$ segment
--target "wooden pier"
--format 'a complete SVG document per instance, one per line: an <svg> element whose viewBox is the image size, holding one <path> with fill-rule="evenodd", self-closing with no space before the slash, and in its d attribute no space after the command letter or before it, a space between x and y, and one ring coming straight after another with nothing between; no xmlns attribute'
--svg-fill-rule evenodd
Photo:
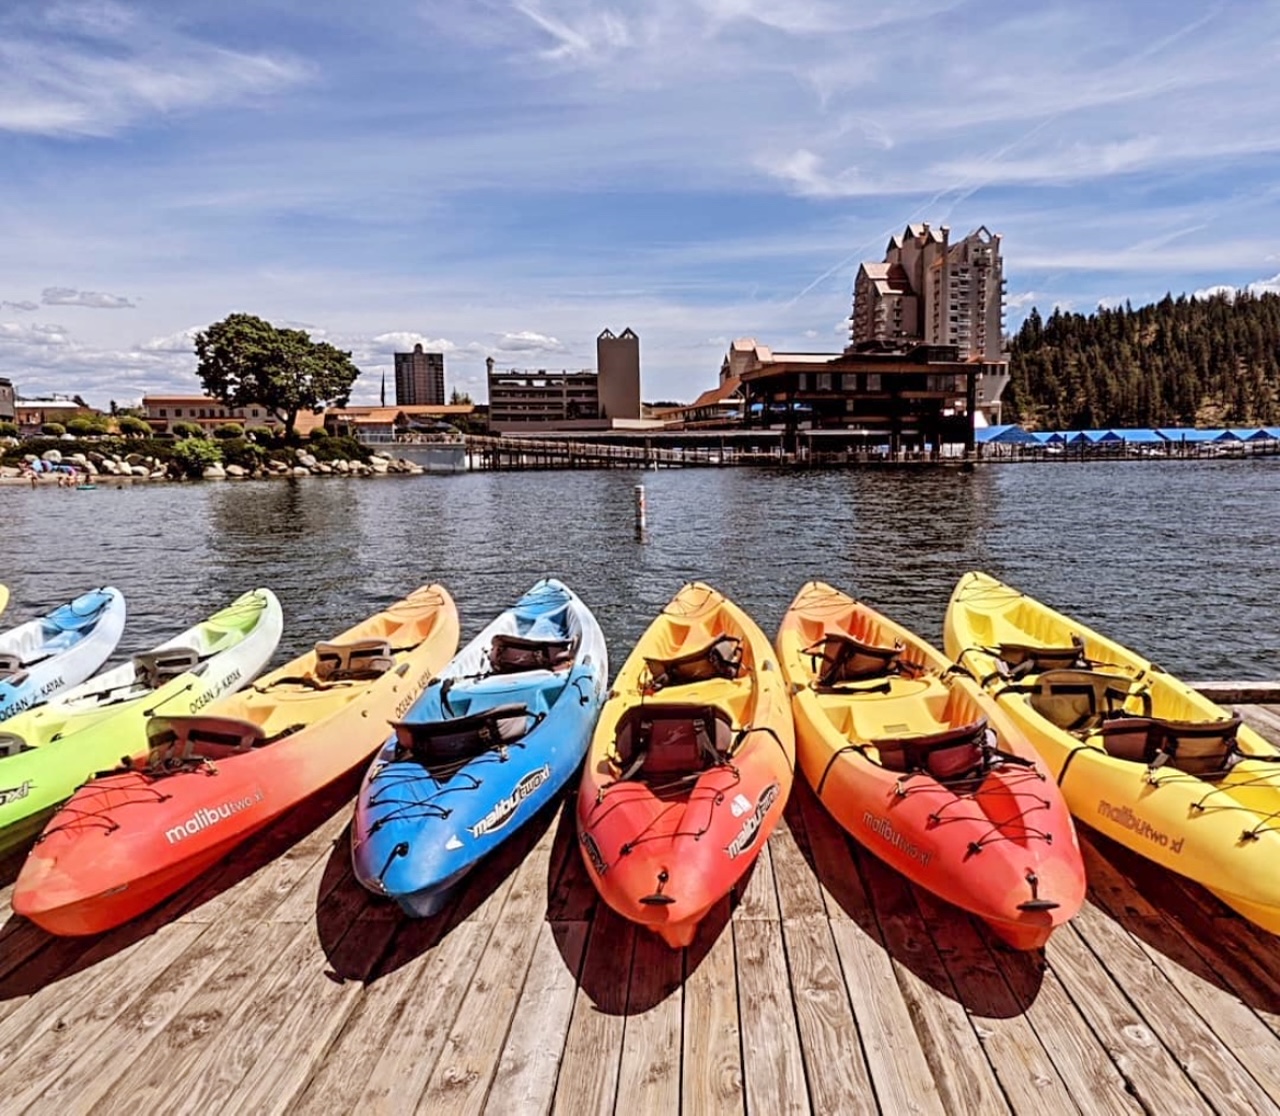
<svg viewBox="0 0 1280 1116"><path fill-rule="evenodd" d="M458 903L439 918L414 923L363 892L350 875L346 830L350 786L263 834L213 875L133 925L91 940L55 940L8 911L16 862L0 866L0 1110L5 1113L312 1112L731 1114L836 1113L1280 1113L1280 941L1237 917L1204 891L1100 838L1082 834L1090 882L1088 903L1039 956L1009 952L976 922L923 893L845 839L799 780L785 817L739 894L707 920L692 948L676 953L603 908L579 864L570 810L544 815L471 880ZM1264 733L1280 741L1280 710L1248 705L1241 712Z"/></svg>

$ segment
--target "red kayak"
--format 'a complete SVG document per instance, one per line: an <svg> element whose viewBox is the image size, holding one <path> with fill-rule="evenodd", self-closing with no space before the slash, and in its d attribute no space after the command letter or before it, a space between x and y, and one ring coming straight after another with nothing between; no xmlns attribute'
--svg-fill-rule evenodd
<svg viewBox="0 0 1280 1116"><path fill-rule="evenodd" d="M620 914L655 931L672 947L688 946L702 917L746 874L782 814L794 777L794 733L787 695L768 640L750 617L712 588L696 583L685 587L654 621L619 672L594 734L580 788L577 812L581 847L588 872L604 900Z"/></svg>
<svg viewBox="0 0 1280 1116"><path fill-rule="evenodd" d="M862 844L917 884L985 920L1001 939L1017 949L1036 949L1080 908L1086 891L1085 873L1074 827L1064 797L1030 744L992 698L926 641L823 582L803 586L783 619L777 641L782 669L792 687L799 765L826 809Z"/></svg>
<svg viewBox="0 0 1280 1116"><path fill-rule="evenodd" d="M432 584L272 673L244 692L216 700L196 716L153 719L149 729L150 752L119 771L101 776L83 786L50 822L22 868L12 897L12 909L55 935L87 935L111 929L155 906L225 857L241 842L293 807L365 765L386 736L388 722L401 717L457 649L459 625L455 604L443 588Z"/></svg>

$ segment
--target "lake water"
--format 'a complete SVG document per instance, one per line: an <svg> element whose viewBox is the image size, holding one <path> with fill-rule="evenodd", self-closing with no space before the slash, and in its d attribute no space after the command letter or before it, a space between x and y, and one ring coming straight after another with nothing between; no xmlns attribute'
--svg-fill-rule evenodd
<svg viewBox="0 0 1280 1116"><path fill-rule="evenodd" d="M797 588L810 577L829 580L939 644L946 600L960 574L984 569L1146 654L1187 679L1280 679L1280 458L1235 461L1000 465L965 474L948 470L788 472L742 469L635 472L476 473L445 477L338 479L99 488L95 491L0 489L0 578L13 592L3 627L28 619L93 585L114 584L125 593L130 615L121 656L168 637L251 587L269 586L281 597L287 621L279 661L373 612L417 585L438 579L451 590L461 611L464 641L544 574L560 576L596 610L616 668L660 606L688 579L706 579L748 609L771 636ZM634 485L647 488L648 541L634 540Z"/></svg>

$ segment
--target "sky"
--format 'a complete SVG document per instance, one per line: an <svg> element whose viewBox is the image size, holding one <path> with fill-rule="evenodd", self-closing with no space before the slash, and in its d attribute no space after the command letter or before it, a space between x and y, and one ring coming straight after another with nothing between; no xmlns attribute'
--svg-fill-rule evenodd
<svg viewBox="0 0 1280 1116"><path fill-rule="evenodd" d="M1034 306L1043 314L1222 289L1280 289L1280 121L1273 88L1280 54L1280 5L1263 3L963 0L405 0L247 0L212 5L205 0L42 0L0 5L0 370L24 396L72 392L99 406L136 403L145 392L199 392L192 334L234 312L251 313L349 350L362 371L352 401L375 402L393 354L417 343L445 353L446 383L483 402L485 357L505 368L593 368L597 333L630 327L640 336L643 398L686 401L713 384L731 339L749 336L780 351L838 352L846 344L854 273L910 221L950 226L955 239L982 225L1002 236L1011 331Z"/></svg>

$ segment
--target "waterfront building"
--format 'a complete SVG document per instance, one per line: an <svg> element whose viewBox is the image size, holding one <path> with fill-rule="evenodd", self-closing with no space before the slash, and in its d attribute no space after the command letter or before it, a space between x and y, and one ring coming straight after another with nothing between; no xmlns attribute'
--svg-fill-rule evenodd
<svg viewBox="0 0 1280 1116"><path fill-rule="evenodd" d="M491 430L499 434L561 430L598 430L641 425L639 338L629 327L617 336L607 329L597 337L597 368L568 371L497 369L492 358L486 361Z"/></svg>
<svg viewBox="0 0 1280 1116"><path fill-rule="evenodd" d="M0 421L16 421L16 392L11 380L6 377L0 377Z"/></svg>
<svg viewBox="0 0 1280 1116"><path fill-rule="evenodd" d="M849 349L874 346L904 349L916 344L954 346L959 359L980 362L984 369L979 379L976 406L988 423L1000 422L1000 398L1008 380L1008 360L1004 342L1004 281L1000 237L981 227L952 244L948 225L933 230L928 223L908 225L902 234L891 237L882 262L863 262L855 278Z"/></svg>
<svg viewBox="0 0 1280 1116"><path fill-rule="evenodd" d="M146 420L157 434L168 433L177 422L194 423L202 427L207 433L230 423L238 423L245 427L263 426L275 430L284 425L269 409L259 404L231 408L220 401L206 395L149 395L142 398L142 407ZM295 432L303 436L324 425L324 415L304 409L298 415L295 422Z"/></svg>
<svg viewBox="0 0 1280 1116"><path fill-rule="evenodd" d="M943 445L962 446L972 452L978 384L987 367L982 361L961 358L955 346L925 345L852 348L840 354L775 352L767 347L747 341L737 343L743 399L742 427L781 428L793 448L802 430L812 446L825 439L896 456L901 452L941 454Z"/></svg>
<svg viewBox="0 0 1280 1116"><path fill-rule="evenodd" d="M445 404L444 353L426 352L419 342L410 353L394 353L395 375L395 403L400 407L425 405L438 406Z"/></svg>

